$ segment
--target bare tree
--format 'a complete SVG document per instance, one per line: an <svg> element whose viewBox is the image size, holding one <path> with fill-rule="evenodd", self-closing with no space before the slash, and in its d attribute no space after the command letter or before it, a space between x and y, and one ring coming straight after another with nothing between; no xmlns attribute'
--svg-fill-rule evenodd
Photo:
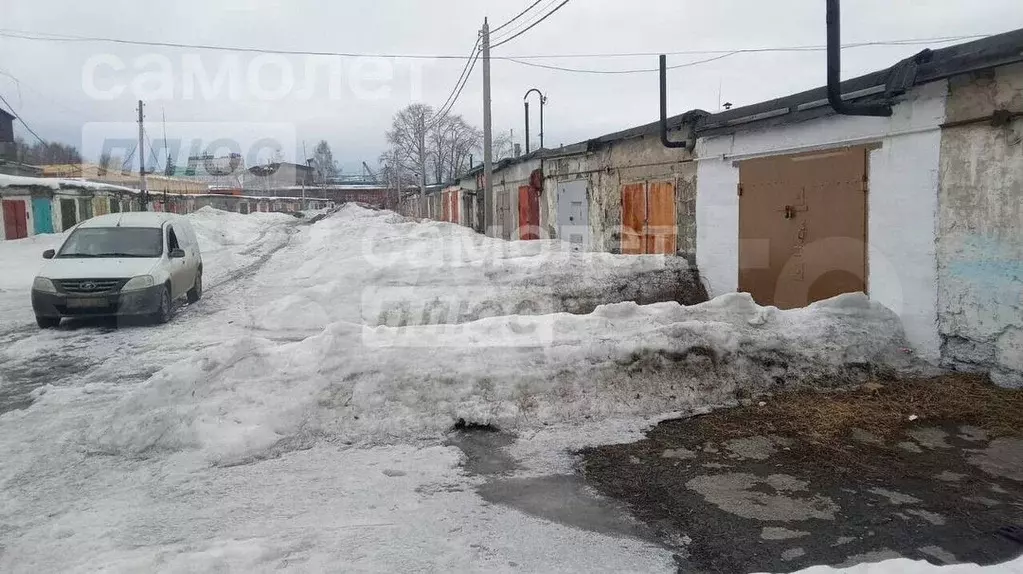
<svg viewBox="0 0 1023 574"><path fill-rule="evenodd" d="M449 115L436 123L431 130L429 141L435 176L437 182L450 181L458 177L468 169L469 156L481 148L482 132L469 124L459 115Z"/></svg>
<svg viewBox="0 0 1023 574"><path fill-rule="evenodd" d="M82 163L82 157L75 146L56 142L38 142L30 144L20 137L15 140L13 147L15 160L22 163L36 165L59 164L78 164Z"/></svg>
<svg viewBox="0 0 1023 574"><path fill-rule="evenodd" d="M493 134L492 145L492 151L494 162L504 159L512 157L514 153L514 144L511 132L507 131L499 131Z"/></svg>
<svg viewBox="0 0 1023 574"><path fill-rule="evenodd" d="M410 186L414 185L418 185L418 180L412 172L403 169L402 164L401 152L396 148L392 148L380 155L379 160L379 165L378 176L389 188L394 190L397 198L401 198L401 192Z"/></svg>
<svg viewBox="0 0 1023 574"><path fill-rule="evenodd" d="M99 157L97 172L98 177L102 177L106 175L108 169L112 162L112 155L108 152L103 152Z"/></svg>
<svg viewBox="0 0 1023 574"><path fill-rule="evenodd" d="M313 154L313 165L315 172L317 183L325 183L329 180L338 176L340 172L339 166L333 157L329 143L325 140L321 140L314 149Z"/></svg>
<svg viewBox="0 0 1023 574"><path fill-rule="evenodd" d="M434 115L434 109L426 104L412 104L401 110L394 117L391 130L386 133L388 142L396 153L397 166L403 172L415 174L419 184L421 193L425 195L426 189L429 163L431 158L431 149L428 142L429 132L432 127L431 121Z"/></svg>

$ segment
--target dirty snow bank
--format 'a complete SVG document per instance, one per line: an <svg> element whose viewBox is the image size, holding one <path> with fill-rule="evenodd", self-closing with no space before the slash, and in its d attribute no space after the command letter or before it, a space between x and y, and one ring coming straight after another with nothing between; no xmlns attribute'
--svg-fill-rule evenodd
<svg viewBox="0 0 1023 574"><path fill-rule="evenodd" d="M513 430L595 418L662 413L728 403L740 395L800 385L835 386L864 379L869 372L902 366L905 342L898 316L860 294L844 295L800 309L784 311L757 306L747 294L729 294L690 308L669 302L647 306L625 303L602 306L590 315L511 316L487 318L465 324L398 328L335 322L318 335L283 346L262 338L250 337L198 352L194 359L178 362L160 371L92 425L83 438L85 448L100 453L147 457L161 452L198 451L209 463L232 464L311 446L318 438L348 442L373 443L435 438L460 418Z"/></svg>
<svg viewBox="0 0 1023 574"><path fill-rule="evenodd" d="M336 214L317 223L295 240L295 248L267 271L286 280L287 287L254 318L254 327L269 330L301 330L310 335L337 321L393 326L432 323L463 323L489 316L564 312L589 313L600 304L627 301L646 303L672 300L692 305L706 300L706 292L684 259L659 255L626 256L603 253L572 253L567 244L557 241L510 242L483 236L462 226L439 222L414 222L387 211L371 210L348 204Z"/></svg>
<svg viewBox="0 0 1023 574"><path fill-rule="evenodd" d="M3 271L0 276L0 335L11 329L27 325L34 325L34 314L31 307L30 298L31 286L35 277L45 261L41 256L44 250L57 248L65 236L62 234L41 234L22 239L0 241L0 260Z"/></svg>
<svg viewBox="0 0 1023 574"><path fill-rule="evenodd" d="M949 574L993 574L997 573L1012 574L1023 574L1023 557L1014 561L1003 564L984 567L974 564L961 564L945 566L937 566L921 561L913 561L904 559L892 560L872 564L866 563L847 568L834 568L826 566L816 566L801 571L797 574Z"/></svg>

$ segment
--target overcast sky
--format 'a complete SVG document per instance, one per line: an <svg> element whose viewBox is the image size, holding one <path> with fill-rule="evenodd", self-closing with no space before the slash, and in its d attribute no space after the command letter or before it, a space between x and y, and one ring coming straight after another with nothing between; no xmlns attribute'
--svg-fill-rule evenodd
<svg viewBox="0 0 1023 574"><path fill-rule="evenodd" d="M373 165L385 145L384 133L394 112L414 100L440 107L464 66L464 60L393 60L290 56L277 58L258 54L86 42L37 41L0 36L0 93L42 138L76 144L93 156L96 134L132 136L138 90L146 96L149 138L162 139L161 113L173 137L239 140L244 148L263 135L284 141L283 154L292 161L322 138L328 140L346 171L356 171L363 160ZM35 33L300 51L387 54L468 55L485 16L496 27L529 5L532 0L385 0L363 1L289 0L180 0L161 4L108 0L0 0L3 29ZM493 56L666 52L819 45L825 42L824 0L572 0L561 10L519 38L494 50ZM523 141L522 96L531 86L548 94L546 145L571 143L657 119L657 74L590 75L528 67L502 59L493 62L494 129L515 130L516 141ZM743 105L824 84L825 52L742 54L670 72L669 114L697 108L716 112L720 101ZM843 43L1000 33L1023 26L1023 10L1017 0L845 0L843 14ZM843 51L843 78L882 68L927 46L867 46ZM623 58L590 57L528 60L546 65L607 70L657 67L655 55ZM482 125L481 66L477 66L453 110ZM228 70L237 69L235 90L212 82L218 70ZM714 54L671 55L670 65L705 59ZM210 84L192 81L197 62ZM508 35L511 26L495 34L495 42ZM20 125L17 133L31 138Z"/></svg>

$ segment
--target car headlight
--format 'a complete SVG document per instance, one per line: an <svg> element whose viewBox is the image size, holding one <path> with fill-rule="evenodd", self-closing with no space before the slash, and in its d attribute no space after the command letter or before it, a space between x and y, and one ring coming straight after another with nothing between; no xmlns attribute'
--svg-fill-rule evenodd
<svg viewBox="0 0 1023 574"><path fill-rule="evenodd" d="M35 277L33 284L32 289L37 291L49 293L58 293L53 283L50 279L43 277Z"/></svg>
<svg viewBox="0 0 1023 574"><path fill-rule="evenodd" d="M154 279L151 275L143 275L141 276L137 276L129 280L121 289L121 291L135 291L145 289L151 287L155 284Z"/></svg>

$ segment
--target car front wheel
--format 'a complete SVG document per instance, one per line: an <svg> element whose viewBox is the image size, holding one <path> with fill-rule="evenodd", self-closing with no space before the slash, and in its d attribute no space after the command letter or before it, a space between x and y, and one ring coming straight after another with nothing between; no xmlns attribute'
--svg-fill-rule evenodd
<svg viewBox="0 0 1023 574"><path fill-rule="evenodd" d="M39 328L44 329L50 329L58 327L60 324L61 319L58 317L50 317L36 316L36 321Z"/></svg>
<svg viewBox="0 0 1023 574"><path fill-rule="evenodd" d="M162 290L159 306L157 310L152 317L155 322L161 324L166 323L171 319L172 304L169 287Z"/></svg>

